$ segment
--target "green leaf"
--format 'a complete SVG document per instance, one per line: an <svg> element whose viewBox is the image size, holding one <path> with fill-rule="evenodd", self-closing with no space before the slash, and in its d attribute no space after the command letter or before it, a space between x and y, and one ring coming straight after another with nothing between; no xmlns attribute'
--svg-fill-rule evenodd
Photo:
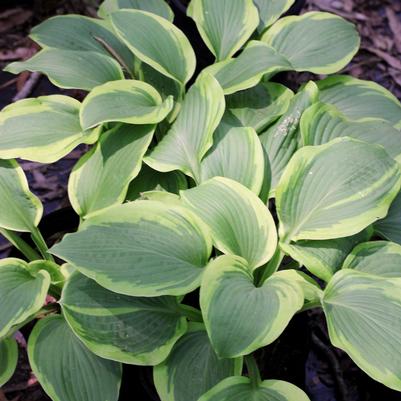
<svg viewBox="0 0 401 401"><path fill-rule="evenodd" d="M401 132L385 121L381 120L376 120L360 122L354 122L349 120L343 115L339 111L335 106L318 102L311 106L302 116L300 126L303 141L303 145L320 145L326 143L335 138L347 136L362 140L370 143L382 145L386 149L387 153L397 161L401 162Z"/></svg>
<svg viewBox="0 0 401 401"><path fill-rule="evenodd" d="M339 75L327 78L317 83L320 90L320 100L325 103L334 104L348 119L357 121L374 118L381 119L388 122L397 128L401 128L401 105L396 97L383 87L374 82L361 80L355 78L350 76Z"/></svg>
<svg viewBox="0 0 401 401"><path fill-rule="evenodd" d="M362 272L348 269L337 272L324 291L323 305L328 325L331 342L337 347L343 349L361 369L374 379L397 391L401 391L401 287L401 280L397 278L388 279Z"/></svg>
<svg viewBox="0 0 401 401"><path fill-rule="evenodd" d="M203 74L188 91L177 119L169 131L152 151L149 156L145 157L145 162L154 169L163 172L172 171L178 169L189 175L199 182L200 178L200 162L202 158L213 144L213 133L220 121L223 115L225 106L224 93L215 79L207 74Z"/></svg>
<svg viewBox="0 0 401 401"><path fill-rule="evenodd" d="M271 188L271 195L274 195L276 187L285 169L298 147L299 133L299 122L304 111L318 99L318 89L314 82L310 81L304 88L292 98L288 109L280 118L280 119L259 137L265 152L268 156L270 164L272 177Z"/></svg>
<svg viewBox="0 0 401 401"><path fill-rule="evenodd" d="M53 401L118 401L122 370L119 363L103 359L91 353L72 332L61 315L53 315L39 321L35 326L30 336L28 344L28 353L30 364L35 375L45 391Z"/></svg>
<svg viewBox="0 0 401 401"><path fill-rule="evenodd" d="M120 9L136 9L150 12L158 15L172 22L174 18L173 12L168 4L163 0L106 0L99 6L98 13L99 17L104 18L108 18L110 14Z"/></svg>
<svg viewBox="0 0 401 401"><path fill-rule="evenodd" d="M261 382L256 388L251 380L245 377L240 377L238 376L225 379L208 392L201 397L199 401L277 401L310 401L308 397L301 389L290 383L278 380L268 380Z"/></svg>
<svg viewBox="0 0 401 401"><path fill-rule="evenodd" d="M144 155L152 139L155 125L127 125L123 124L116 127L103 134L96 146L83 156L74 167L70 176L68 186L69 199L74 209L81 217L97 211L124 201L130 181L139 173Z"/></svg>
<svg viewBox="0 0 401 401"><path fill-rule="evenodd" d="M120 80L106 83L93 89L85 99L82 104L80 115L81 125L87 129L106 122L122 122L132 124L154 124L163 120L171 110L173 106L173 98L170 97L163 102L161 97L157 91L147 83L135 80Z"/></svg>
<svg viewBox="0 0 401 401"><path fill-rule="evenodd" d="M397 243L401 245L401 191L395 198L391 205L388 213L385 218L377 221L374 225L374 229L377 234L384 238Z"/></svg>
<svg viewBox="0 0 401 401"><path fill-rule="evenodd" d="M345 269L352 269L388 278L401 278L401 246L392 242L384 241L373 241L360 244L354 248L345 261L342 268Z"/></svg>
<svg viewBox="0 0 401 401"><path fill-rule="evenodd" d="M281 243L280 246L285 253L305 267L313 274L317 277L327 282L329 281L336 271L338 271L349 254L356 245L369 239L371 233L367 229L355 235L348 237L325 240L301 240L294 243L288 244Z"/></svg>
<svg viewBox="0 0 401 401"><path fill-rule="evenodd" d="M169 357L160 365L154 368L154 382L159 395L162 401L198 401L199 397L222 380L227 377L241 374L242 368L242 358L232 359L220 359L213 350L206 332L202 324L191 323L188 333L183 336L175 345Z"/></svg>
<svg viewBox="0 0 401 401"><path fill-rule="evenodd" d="M258 9L260 21L258 28L258 32L260 33L270 26L283 14L288 10L295 1L296 0L253 0L253 1Z"/></svg>
<svg viewBox="0 0 401 401"><path fill-rule="evenodd" d="M329 74L334 73L340 70L348 64L359 49L360 41L359 35L354 24L348 22L344 19L333 14L322 12L311 12L298 16L290 16L281 19L265 32L261 40L272 46L278 53L287 58L295 71L308 71L317 74Z"/></svg>
<svg viewBox="0 0 401 401"><path fill-rule="evenodd" d="M186 178L180 171L174 171L166 173L161 173L148 167L147 165L143 164L140 172L136 178L130 183L126 197L127 200L135 200L139 198L143 192L154 191L164 191L175 194L178 194L180 190L187 189L188 185Z"/></svg>
<svg viewBox="0 0 401 401"><path fill-rule="evenodd" d="M276 202L280 225L280 237L283 242L296 241L302 239L330 239L354 235L375 221L385 216L401 185L401 172L398 164L390 158L382 147L350 138L337 138L325 145L305 147L297 151L289 163L276 190Z"/></svg>
<svg viewBox="0 0 401 401"><path fill-rule="evenodd" d="M114 12L111 16L111 20L114 28L117 34L135 55L139 59L166 76L176 80L183 85L191 78L195 70L196 61L195 54L190 43L182 31L177 28L170 22L163 18L148 12L136 10L121 10Z"/></svg>
<svg viewBox="0 0 401 401"><path fill-rule="evenodd" d="M252 273L244 260L238 257L225 255L211 262L206 269L202 280L200 294L200 302L202 313L209 337L217 354L221 357L231 358L248 354L275 341L281 334L293 316L304 305L304 295L301 287L292 277L288 278L280 272L275 273L266 280L261 287L256 287Z"/></svg>
<svg viewBox="0 0 401 401"><path fill-rule="evenodd" d="M194 188L180 192L182 200L210 227L215 247L224 253L241 256L248 262L251 269L255 269L270 260L274 253L277 245L277 236L274 221L266 205L251 191L239 183L227 178L215 177Z"/></svg>
<svg viewBox="0 0 401 401"><path fill-rule="evenodd" d="M283 71L287 71L293 69L290 63L285 57L280 54L271 46L261 41L251 40L246 46L239 56L233 59L220 62L205 68L202 73L207 73L212 75L216 78L226 95L232 94L238 91L250 88L258 84L264 74L274 74Z"/></svg>
<svg viewBox="0 0 401 401"><path fill-rule="evenodd" d="M86 220L78 233L66 235L61 242L51 248L53 253L73 265L84 274L98 282L101 286L118 293L135 296L183 295L199 287L203 269L209 258L212 246L207 228L195 215L185 208L154 201L137 201L112 207Z"/></svg>
<svg viewBox="0 0 401 401"><path fill-rule="evenodd" d="M48 273L42 270L35 275L31 274L27 263L21 260L13 258L8 258L0 260L0 298L2 301L2 305L0 313L0 339L4 337L17 325L24 322L28 318L39 310L44 304L50 283L50 277Z"/></svg>
<svg viewBox="0 0 401 401"><path fill-rule="evenodd" d="M212 147L201 162L201 176L202 182L217 176L229 178L242 184L257 195L259 194L263 183L265 162L263 149L258 136L253 128L247 127L233 127L223 121L214 133L214 142Z"/></svg>
<svg viewBox="0 0 401 401"><path fill-rule="evenodd" d="M104 358L131 364L142 365L155 365L166 359L176 341L187 331L186 319L179 310L179 305L175 297L163 297L151 298L131 297L117 294L102 287L92 280L76 272L70 278L63 290L61 304L65 318L74 332L92 352Z"/></svg>
<svg viewBox="0 0 401 401"><path fill-rule="evenodd" d="M28 60L21 62L14 62L8 65L4 70L15 74L25 71L36 71L41 72L47 75L52 83L61 88L76 88L86 90L90 90L96 86L100 85L109 81L120 80L124 78L122 70L117 61L110 57L98 52L92 51L67 50L52 48L45 48Z"/></svg>
<svg viewBox="0 0 401 401"><path fill-rule="evenodd" d="M118 56L131 71L133 68L134 58L129 50L117 37L108 23L100 20L79 15L63 15L53 17L46 20L32 29L30 37L43 48L54 48L62 50L92 51L100 53L107 56L111 55L110 49Z"/></svg>
<svg viewBox="0 0 401 401"><path fill-rule="evenodd" d="M230 113L238 119L244 127L253 127L259 133L287 111L294 93L283 85L271 82L260 83L254 87L247 90L241 91L226 97L227 109Z"/></svg>
<svg viewBox="0 0 401 401"><path fill-rule="evenodd" d="M6 338L0 341L0 388L6 383L7 383L14 373L17 366L18 358L18 348L17 343L14 339L10 338Z"/></svg>
<svg viewBox="0 0 401 401"><path fill-rule="evenodd" d="M80 102L72 98L61 95L51 95L36 98L20 100L4 108L0 115L0 159L19 158L44 163L53 163L66 155L78 145L83 143L90 144L96 141L99 134L98 130L83 131L80 125L79 116Z"/></svg>
<svg viewBox="0 0 401 401"><path fill-rule="evenodd" d="M233 56L245 43L258 26L259 20L258 10L251 0L239 0L235 1L229 0L222 0L218 1L212 0L192 0L189 5L187 11L187 15L192 18L195 22L202 38L210 50L215 56L217 61L225 60Z"/></svg>
<svg viewBox="0 0 401 401"><path fill-rule="evenodd" d="M40 200L29 189L27 179L22 169L15 160L0 160L0 227L15 231L32 232L39 223L43 213L43 207Z"/></svg>

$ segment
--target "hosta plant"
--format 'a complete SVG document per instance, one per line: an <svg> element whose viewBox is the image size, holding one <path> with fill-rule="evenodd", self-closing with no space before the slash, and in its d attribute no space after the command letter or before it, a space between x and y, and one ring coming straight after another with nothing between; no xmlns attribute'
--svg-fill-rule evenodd
<svg viewBox="0 0 401 401"><path fill-rule="evenodd" d="M345 351L367 375L395 390L401 391L401 195L401 105L394 96L377 84L339 75L304 84L296 94L273 79L281 71L305 71L324 75L338 72L352 59L360 44L354 25L335 15L318 12L278 19L294 2L290 0L191 0L187 11L216 62L197 72L195 52L185 34L173 24L174 13L164 0L106 0L100 7L98 19L75 15L53 17L33 29L31 37L42 49L29 60L9 64L7 72L40 71L61 88L75 88L87 92L82 102L63 94L20 100L0 112L0 231L26 258L7 258L0 261L0 385L11 377L18 357L14 334L27 323L36 321L28 342L29 360L34 374L53 401L117 401L123 364L154 365L154 382L161 401L308 401L308 396L293 384L260 375L254 352L278 339L295 314L314 308L323 309L332 345ZM29 189L24 173L15 158L51 164L80 144L92 145L72 169L68 185L69 200L81 220L78 228L53 245L43 237L38 227L43 211L41 202ZM32 243L19 233L31 233Z"/></svg>

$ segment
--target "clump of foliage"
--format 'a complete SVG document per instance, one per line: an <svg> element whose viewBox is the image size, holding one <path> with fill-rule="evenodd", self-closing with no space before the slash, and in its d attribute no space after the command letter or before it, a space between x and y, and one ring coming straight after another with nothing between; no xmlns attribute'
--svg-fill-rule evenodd
<svg viewBox="0 0 401 401"><path fill-rule="evenodd" d="M54 401L117 401L123 363L154 366L154 382L161 401L244 401L253 400L308 401L307 395L294 385L272 378L262 381L253 353L277 340L295 314L311 308L323 308L333 345L344 350L367 375L401 392L401 196L397 196L401 186L401 104L381 86L342 75L304 84L297 93L271 80L277 72L293 70L331 75L344 67L358 50L359 38L354 26L336 15L317 12L277 19L290 7L292 0L192 0L187 11L216 60L195 77L196 57L188 39L172 22L174 13L163 0L106 0L99 9L99 19L73 15L53 17L33 29L31 37L43 48L29 60L10 64L6 69L14 74L26 70L44 72L58 87L89 91L83 102L61 94L17 101L0 112L0 230L26 257L27 261L8 257L0 262L0 385L8 380L16 365L17 349L13 334L32 320L38 320L28 341L29 362L40 383ZM67 235L49 250L38 228L43 209L40 200L30 192L25 175L14 158L46 163L57 161L81 143L94 145L75 165L68 182L69 201L82 220L77 231ZM199 290L200 309L187 303L186 295ZM22 239L16 232L30 232L37 249ZM44 305L49 294L56 301Z"/></svg>

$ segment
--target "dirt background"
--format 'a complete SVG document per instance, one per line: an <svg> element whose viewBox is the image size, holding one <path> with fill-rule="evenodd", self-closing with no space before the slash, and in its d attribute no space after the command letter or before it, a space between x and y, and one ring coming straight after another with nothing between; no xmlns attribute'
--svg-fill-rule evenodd
<svg viewBox="0 0 401 401"><path fill-rule="evenodd" d="M264 357L271 361L264 366L265 376L290 380L306 389L313 401L401 401L401 395L375 383L356 367L345 354L330 347L322 317L319 312L310 312L303 318L297 318L286 331L283 337L271 346ZM355 23L362 37L361 49L352 62L342 72L359 78L372 80L386 87L401 100L401 0L307 0L302 12L317 10L333 12ZM31 28L50 16L71 13L96 16L97 0L2 0L0 4L0 69L12 61L23 60L32 56L39 49L27 36ZM69 172L79 157L86 149L82 147L75 150L62 160L51 165L20 161L29 179L31 188L41 199L45 206L45 214L69 205L66 188ZM23 73L17 76L0 71L0 109L19 98L51 94L56 92L82 98L83 93L79 91L58 90L41 74ZM20 357L18 370L11 381L0 390L0 401L49 401L30 371L25 351L26 347L24 334L19 333ZM307 73L300 74L288 73L286 77L293 89L314 76ZM10 251L10 245L0 237L0 257L6 257ZM127 398L123 394L121 399L147 401L136 393ZM301 373L295 373L291 366L301 363Z"/></svg>

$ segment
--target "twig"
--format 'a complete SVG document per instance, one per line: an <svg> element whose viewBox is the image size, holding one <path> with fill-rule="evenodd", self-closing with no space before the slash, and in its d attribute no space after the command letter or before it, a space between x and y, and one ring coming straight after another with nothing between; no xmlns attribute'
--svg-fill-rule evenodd
<svg viewBox="0 0 401 401"><path fill-rule="evenodd" d="M17 77L15 78L14 78L8 81L1 85L0 86L0 90L7 88L7 87L12 85L18 81L18 77Z"/></svg>
<svg viewBox="0 0 401 401"><path fill-rule="evenodd" d="M314 333L312 333L311 336L312 343L318 348L318 350L322 352L329 362L330 368L332 369L336 383L338 399L338 401L348 401L347 393L346 384L345 384L340 364L333 350L329 347Z"/></svg>
<svg viewBox="0 0 401 401"><path fill-rule="evenodd" d="M41 77L41 73L37 72L33 72L25 83L21 90L16 94L12 100L14 102L18 101L19 100L27 98L31 93L39 81Z"/></svg>

